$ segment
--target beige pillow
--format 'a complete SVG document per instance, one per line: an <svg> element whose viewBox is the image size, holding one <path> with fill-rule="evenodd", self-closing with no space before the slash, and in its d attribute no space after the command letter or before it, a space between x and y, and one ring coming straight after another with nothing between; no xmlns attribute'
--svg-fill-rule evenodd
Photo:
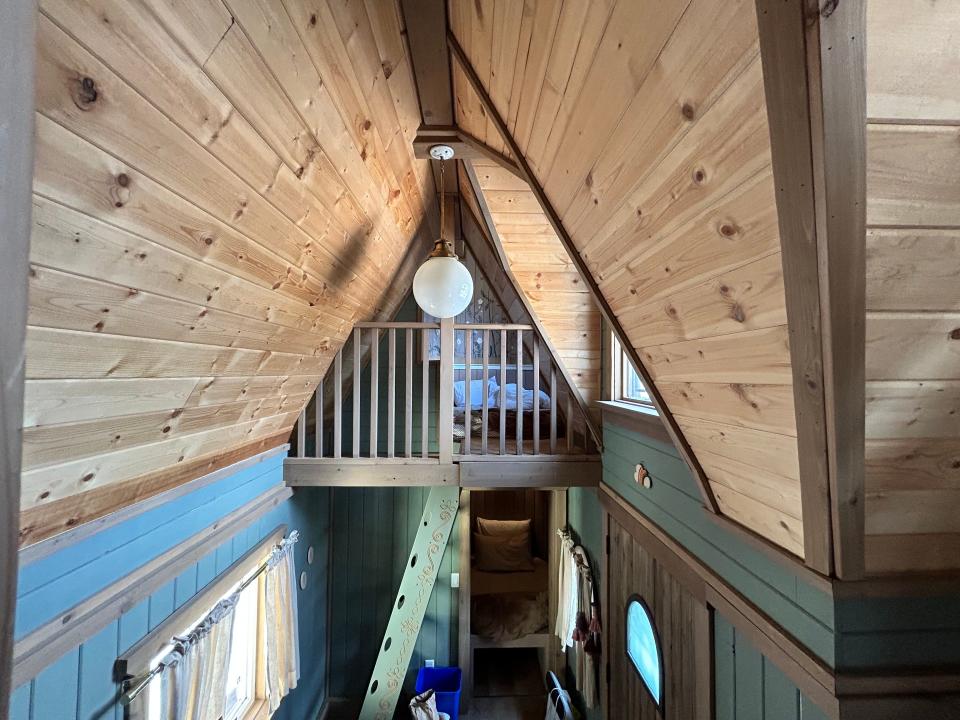
<svg viewBox="0 0 960 720"><path fill-rule="evenodd" d="M507 536L490 536L474 533L473 538L473 548L475 555L474 567L478 570L488 572L521 572L533 570L533 564L530 552L528 536L521 535Z"/></svg>
<svg viewBox="0 0 960 720"><path fill-rule="evenodd" d="M532 524L532 519L516 520L498 520L477 517L478 533L488 536L505 536L524 535L529 539L531 534Z"/></svg>

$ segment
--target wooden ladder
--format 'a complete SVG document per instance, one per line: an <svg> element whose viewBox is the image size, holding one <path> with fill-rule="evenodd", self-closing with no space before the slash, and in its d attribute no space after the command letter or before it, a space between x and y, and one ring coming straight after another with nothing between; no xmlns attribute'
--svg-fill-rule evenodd
<svg viewBox="0 0 960 720"><path fill-rule="evenodd" d="M421 520L404 573L359 716L359 720L388 720L392 719L438 573L442 557L448 542L459 505L459 487L431 487Z"/></svg>

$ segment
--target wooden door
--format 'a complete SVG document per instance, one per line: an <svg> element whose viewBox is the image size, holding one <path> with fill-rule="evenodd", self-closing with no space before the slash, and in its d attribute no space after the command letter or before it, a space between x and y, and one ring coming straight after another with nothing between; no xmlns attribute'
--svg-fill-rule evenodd
<svg viewBox="0 0 960 720"><path fill-rule="evenodd" d="M606 577L606 652L609 663L608 720L709 720L713 715L711 695L711 669L710 658L712 638L708 608L684 587L628 532L611 517L609 523L610 552ZM649 609L659 641L663 671L661 708L657 706L626 652L626 611L629 600L638 595Z"/></svg>

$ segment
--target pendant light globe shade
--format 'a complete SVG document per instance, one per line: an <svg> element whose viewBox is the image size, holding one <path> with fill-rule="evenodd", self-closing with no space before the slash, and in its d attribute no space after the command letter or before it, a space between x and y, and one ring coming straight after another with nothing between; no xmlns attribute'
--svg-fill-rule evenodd
<svg viewBox="0 0 960 720"><path fill-rule="evenodd" d="M463 311L471 301L473 293L473 280L467 268L455 257L446 257L430 257L418 270L413 280L413 294L418 305L426 313L437 318L446 318L455 316Z"/></svg>

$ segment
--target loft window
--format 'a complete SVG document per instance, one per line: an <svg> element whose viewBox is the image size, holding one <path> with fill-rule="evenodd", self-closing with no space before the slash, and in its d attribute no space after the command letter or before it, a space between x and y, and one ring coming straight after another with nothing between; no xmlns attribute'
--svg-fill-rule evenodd
<svg viewBox="0 0 960 720"><path fill-rule="evenodd" d="M626 649L628 657L658 707L662 707L662 690L664 682L662 660L659 640L648 607L640 597L635 595L628 601L626 611Z"/></svg>
<svg viewBox="0 0 960 720"><path fill-rule="evenodd" d="M619 401L649 406L653 406L650 397L628 354L622 347L615 335L611 331L611 349L612 371L611 375L613 384L612 393L612 399Z"/></svg>

